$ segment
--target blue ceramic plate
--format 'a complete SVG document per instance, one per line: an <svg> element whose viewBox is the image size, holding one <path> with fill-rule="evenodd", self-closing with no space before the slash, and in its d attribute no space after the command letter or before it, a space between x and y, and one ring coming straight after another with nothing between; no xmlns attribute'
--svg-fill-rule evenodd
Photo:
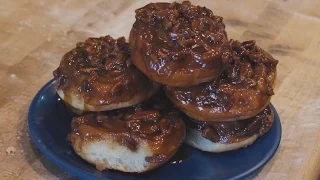
<svg viewBox="0 0 320 180"><path fill-rule="evenodd" d="M244 179L254 177L272 157L276 151L280 142L281 136L281 124L277 113L274 108L275 118L273 125L267 134L260 138L252 145L246 148L218 154L207 153L184 145L180 153L184 154L183 159L176 159L182 157L177 157L156 170L142 174L134 174L124 173L112 170L100 172L93 166L87 163L74 153L72 148L66 139L67 135L70 130L70 124L73 114L70 113L56 93L53 81L52 79L40 90L33 100L28 115L28 124L31 137L40 150L51 160L59 166L69 172L83 179L119 179L123 180L128 179L193 179L191 180L200 179Z"/></svg>

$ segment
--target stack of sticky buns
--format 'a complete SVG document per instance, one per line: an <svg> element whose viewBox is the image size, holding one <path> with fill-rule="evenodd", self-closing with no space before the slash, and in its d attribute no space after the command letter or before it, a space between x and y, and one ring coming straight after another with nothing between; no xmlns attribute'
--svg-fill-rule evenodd
<svg viewBox="0 0 320 180"><path fill-rule="evenodd" d="M71 124L72 130L68 137L75 152L88 162L95 165L98 170L113 169L128 172L144 172L158 167L169 160L179 148L183 142L193 147L210 152L223 152L248 146L269 130L273 122L273 111L269 104L272 95L276 73L277 60L256 45L254 41L241 42L228 39L222 17L216 16L208 8L192 5L189 1L180 3L152 3L136 10L136 20L130 33L129 44L123 37L115 39L109 36L88 39L84 42L78 43L75 48L64 55L59 66L53 73L56 80L57 93L70 109L77 114L73 119Z"/></svg>

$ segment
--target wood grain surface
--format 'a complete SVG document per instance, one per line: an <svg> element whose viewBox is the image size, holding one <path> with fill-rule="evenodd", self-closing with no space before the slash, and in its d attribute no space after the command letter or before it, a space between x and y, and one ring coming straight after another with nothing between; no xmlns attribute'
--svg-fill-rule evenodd
<svg viewBox="0 0 320 180"><path fill-rule="evenodd" d="M0 118L0 180L7 179L13 180L20 179L77 179L53 164L39 152L30 139L27 128L27 116L28 108L32 99L37 92L46 82L52 78L52 72L58 65L62 55L75 46L76 42L82 41L91 36L111 35L115 37L122 36L128 37L129 32L134 21L134 10L150 2L145 0L119 0L113 1L109 0L11 0L0 0ZM192 3L208 7L217 15L223 16L229 38L237 39L241 41L255 39L259 46L271 53L279 61L275 95L272 100L279 113L283 129L283 134L281 144L275 156L255 179L282 180L298 180L302 179L311 180L319 178L320 169L320 0L196 0ZM10 148L16 151L8 155L6 151Z"/></svg>

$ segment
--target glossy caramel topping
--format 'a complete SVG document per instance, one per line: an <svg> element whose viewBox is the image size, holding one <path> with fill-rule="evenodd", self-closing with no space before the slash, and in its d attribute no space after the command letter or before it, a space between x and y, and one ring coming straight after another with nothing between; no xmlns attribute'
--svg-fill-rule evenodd
<svg viewBox="0 0 320 180"><path fill-rule="evenodd" d="M224 122L210 122L198 123L194 120L188 121L187 125L196 128L201 132L203 137L213 142L218 143L216 142L223 143L235 143L241 141L250 137L256 134L260 136L264 134L269 130L272 125L274 119L274 115L271 109L270 105L261 112L255 116L251 118L240 121Z"/></svg>
<svg viewBox="0 0 320 180"><path fill-rule="evenodd" d="M126 101L128 100L138 93L147 93L152 88L153 84L148 78L138 71L135 67L131 65L129 47L128 43L125 42L125 38L114 39L108 35L104 37L96 38L90 38L83 42L77 43L76 48L70 51L64 55L60 63L60 65L53 73L56 80L56 86L58 90L62 90L67 98L72 94L82 96L87 104L94 105L103 105Z"/></svg>
<svg viewBox="0 0 320 180"><path fill-rule="evenodd" d="M230 48L225 30L225 26L222 21L222 17L216 16L208 8L191 5L191 2L186 1L181 4L176 2L172 3L151 3L142 8L136 10L136 21L133 26L130 36L130 48L136 50L132 52L134 58L133 62L139 61L143 61L148 71L145 73L154 73L165 76L171 76L175 73L192 74L196 70L204 70L211 71L211 75L215 76L219 74L225 63L229 62L230 56ZM135 53L143 54L142 58L136 58Z"/></svg>
<svg viewBox="0 0 320 180"><path fill-rule="evenodd" d="M164 95L157 94L150 100L132 107L105 112L91 113L73 118L72 123L72 133L81 137L85 143L85 141L89 141L103 139L104 137L113 138L121 144L127 147L133 151L136 151L140 143L147 142L151 147L156 156L147 158L151 162L158 161L166 156L178 147L183 142L185 135L185 126L181 118L180 112L173 107Z"/></svg>
<svg viewBox="0 0 320 180"><path fill-rule="evenodd" d="M278 61L256 45L254 41L248 41L241 43L237 41L231 40L230 44L233 50L233 60L221 75L213 81L195 86L180 88L167 87L167 93L169 97L176 105L193 118L205 121L214 121L234 118L234 120L252 117L260 111L268 104L270 97L274 94L273 90L273 86L276 76L276 66Z"/></svg>

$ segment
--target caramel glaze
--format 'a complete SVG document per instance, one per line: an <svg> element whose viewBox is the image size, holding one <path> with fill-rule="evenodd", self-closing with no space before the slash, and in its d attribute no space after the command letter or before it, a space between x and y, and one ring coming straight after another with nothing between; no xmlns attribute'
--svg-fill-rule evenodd
<svg viewBox="0 0 320 180"><path fill-rule="evenodd" d="M73 118L71 126L72 126L72 131L69 135L69 139L72 143L74 138L80 137L83 143L90 141L101 140L105 138L112 138L121 144L127 147L134 152L138 149L139 144L146 143L150 146L155 155L150 157L146 157L146 161L153 163L159 163L167 161L176 151L185 138L185 125L183 121L180 112L171 105L169 100L163 95L156 94L154 97L146 102L138 104L132 107L121 109L104 112L92 113L88 113L84 115Z"/></svg>
<svg viewBox="0 0 320 180"><path fill-rule="evenodd" d="M168 3L151 3L141 8L136 10L136 21L133 25L130 35L129 43L131 50L133 63L152 80L165 84L169 86L178 87L194 85L212 80L218 76L223 68L229 61L231 57L230 48L222 17L213 15L212 11L204 7L196 6L187 1L180 4L175 2L170 4Z"/></svg>
<svg viewBox="0 0 320 180"><path fill-rule="evenodd" d="M233 50L233 60L220 76L213 81L207 83L203 83L197 86L193 86L180 88L166 87L166 91L168 96L177 107L193 118L202 121L231 121L245 119L255 116L259 112L263 110L268 104L272 95L274 94L273 87L276 76L276 66L278 62L270 55L255 44L255 41L248 41L241 43L238 41L230 40L230 44Z"/></svg>
<svg viewBox="0 0 320 180"><path fill-rule="evenodd" d="M96 106L105 105L121 102L126 102L138 94L144 96L146 96L154 87L154 83L139 71L131 64L129 46L124 37L118 39L114 39L108 35L104 37L96 38L90 38L83 42L77 43L76 48L70 51L64 55L60 63L60 65L53 73L56 80L56 88L63 91L65 95L64 99L67 103L71 94L78 96L83 97L85 104Z"/></svg>
<svg viewBox="0 0 320 180"><path fill-rule="evenodd" d="M203 137L215 143L221 143L225 144L236 143L244 140L256 134L260 136L264 135L268 131L272 125L274 118L274 114L269 104L263 111L259 113L255 116L248 119L242 121L222 122L196 122L195 120L187 121L187 126L200 131Z"/></svg>

